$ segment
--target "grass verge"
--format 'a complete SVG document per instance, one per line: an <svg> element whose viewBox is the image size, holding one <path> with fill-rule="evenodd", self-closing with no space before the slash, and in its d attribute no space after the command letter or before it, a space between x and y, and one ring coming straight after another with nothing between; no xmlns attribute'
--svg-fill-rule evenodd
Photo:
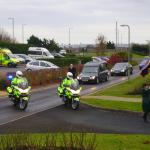
<svg viewBox="0 0 150 150"><path fill-rule="evenodd" d="M116 101L108 100L92 99L82 99L81 101L86 104L91 105L97 107L98 107L106 109L119 110L132 111L137 112L141 112L142 110L141 103L139 102L132 102Z"/></svg>
<svg viewBox="0 0 150 150"><path fill-rule="evenodd" d="M22 134L8 135L4 135L0 136L0 147L2 150L149 150L150 148L150 135L129 135L109 134L94 134L86 133L88 134L82 133L60 133L58 134L55 133L51 134ZM72 145L73 146L74 144L74 148L69 147ZM85 145L87 146L86 149L85 149Z"/></svg>
<svg viewBox="0 0 150 150"><path fill-rule="evenodd" d="M99 91L91 95L97 96L102 95L110 96L125 97L129 97L140 98L141 96L142 85L145 83L150 83L150 77L148 74L146 78L145 76L144 78L140 76L136 78L125 82L118 85L113 86L109 88Z"/></svg>

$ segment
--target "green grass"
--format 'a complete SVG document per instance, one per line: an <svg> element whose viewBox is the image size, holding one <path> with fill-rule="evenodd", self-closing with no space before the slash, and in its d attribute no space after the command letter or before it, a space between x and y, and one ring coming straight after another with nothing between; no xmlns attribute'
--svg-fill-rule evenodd
<svg viewBox="0 0 150 150"><path fill-rule="evenodd" d="M136 78L125 82L118 85L115 85L111 87L97 92L91 95L97 96L102 95L110 96L125 97L129 97L140 98L141 96L141 94L140 94L143 83L150 83L150 76L144 77L144 78L140 76Z"/></svg>
<svg viewBox="0 0 150 150"><path fill-rule="evenodd" d="M133 59L143 59L145 56L139 54L133 53L132 54Z"/></svg>
<svg viewBox="0 0 150 150"><path fill-rule="evenodd" d="M58 134L51 134L53 135L45 134L39 134L15 135L4 135L0 137L1 142L0 144L5 144L2 142L8 142L7 145L10 146L11 146L13 142L14 142L17 147L18 145L19 147L20 143L27 145L29 144L30 146L34 144L37 145L42 144L43 146L46 145L48 146L49 144L55 146L56 144L60 146L60 141L63 137L63 140L67 140L64 142L70 142L73 144L78 138L78 142L81 146L82 144L82 140L88 145L89 139L92 139L96 145L96 149L94 148L93 150L148 150L150 149L150 135L131 135L125 134L127 135L113 134L93 134L89 133L85 134L81 133L66 133L64 134L60 133ZM73 150L68 148L64 150ZM92 150L89 146L89 150ZM47 143L49 142L54 142L52 143ZM33 149L36 150L38 149Z"/></svg>
<svg viewBox="0 0 150 150"><path fill-rule="evenodd" d="M106 109L119 110L123 110L132 111L141 112L142 110L141 103L139 102L132 102L116 101L109 100L93 99L82 99L81 101L86 104L87 104L98 107Z"/></svg>

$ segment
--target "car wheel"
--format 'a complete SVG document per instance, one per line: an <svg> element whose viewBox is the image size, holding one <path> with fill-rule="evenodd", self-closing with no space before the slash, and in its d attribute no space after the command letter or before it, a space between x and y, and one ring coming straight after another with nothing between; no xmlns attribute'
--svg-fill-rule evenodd
<svg viewBox="0 0 150 150"><path fill-rule="evenodd" d="M125 76L128 76L128 69L125 73Z"/></svg>
<svg viewBox="0 0 150 150"><path fill-rule="evenodd" d="M99 84L100 82L98 76L96 79L96 84Z"/></svg>
<svg viewBox="0 0 150 150"><path fill-rule="evenodd" d="M10 63L7 65L9 68L13 67L13 65L14 64Z"/></svg>
<svg viewBox="0 0 150 150"><path fill-rule="evenodd" d="M33 71L31 69L27 69L27 71Z"/></svg>
<svg viewBox="0 0 150 150"><path fill-rule="evenodd" d="M107 74L105 82L106 81L110 80L109 79L109 76Z"/></svg>

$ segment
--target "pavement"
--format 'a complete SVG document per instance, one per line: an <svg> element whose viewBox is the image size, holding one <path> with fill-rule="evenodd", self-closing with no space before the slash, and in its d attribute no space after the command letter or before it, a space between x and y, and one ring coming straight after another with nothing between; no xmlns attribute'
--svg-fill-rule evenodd
<svg viewBox="0 0 150 150"><path fill-rule="evenodd" d="M133 98L123 97L111 96L107 96L101 95L103 96L84 96L81 98L86 99L95 99L104 100L117 101L131 102L140 102L143 100L140 98Z"/></svg>

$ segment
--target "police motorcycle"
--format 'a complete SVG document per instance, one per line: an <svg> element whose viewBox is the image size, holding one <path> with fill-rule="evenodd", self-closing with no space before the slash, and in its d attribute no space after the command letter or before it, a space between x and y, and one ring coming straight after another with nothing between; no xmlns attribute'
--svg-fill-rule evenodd
<svg viewBox="0 0 150 150"><path fill-rule="evenodd" d="M64 102L65 106L71 105L71 107L74 111L75 110L79 108L80 100L80 94L82 89L79 85L79 83L77 79L74 79L74 82L69 86L62 87L61 82L60 85L57 90L58 95L61 97L63 102Z"/></svg>
<svg viewBox="0 0 150 150"><path fill-rule="evenodd" d="M7 90L9 98L14 104L14 106L20 109L21 110L25 110L27 108L30 97L30 94L31 86L28 85L28 83L27 79L23 77L18 85L14 85L7 87ZM9 75L8 79L9 78L11 81L13 78L13 76Z"/></svg>

